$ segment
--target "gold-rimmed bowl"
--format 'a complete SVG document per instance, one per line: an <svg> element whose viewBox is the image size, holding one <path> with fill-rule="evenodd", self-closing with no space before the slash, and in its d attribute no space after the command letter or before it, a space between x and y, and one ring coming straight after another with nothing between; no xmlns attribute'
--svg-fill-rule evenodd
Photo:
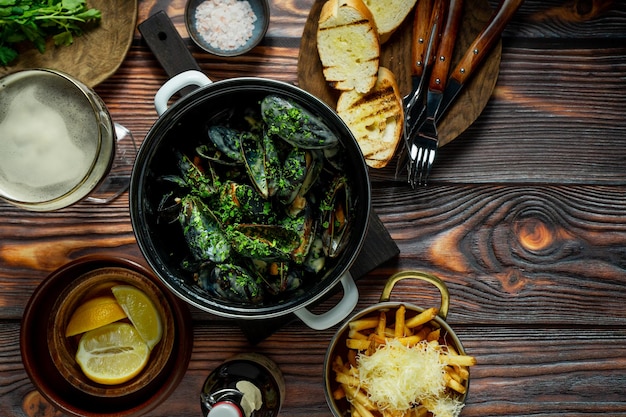
<svg viewBox="0 0 626 417"><path fill-rule="evenodd" d="M336 381L333 363L337 356L344 359L349 357L346 341L349 337L351 322L367 318L378 319L381 312L386 313L387 317L394 317L396 311L401 307L405 309L406 320L425 311L425 308L410 303L398 301L390 301L391 294L396 284L404 280L418 280L432 284L440 291L441 300L438 310L438 314L427 323L430 327L441 330L440 344L453 347L457 354L466 355L466 352L460 340L452 328L447 324L446 319L449 307L449 292L444 282L439 278L433 275L417 271L405 271L393 275L388 280L381 294L380 302L361 310L345 321L332 338L326 353L324 364L324 375L325 394L328 405L334 417L341 417L349 415L350 403L344 398L338 399L333 395L341 385ZM468 393L470 380L469 375L462 385L465 393L448 392L464 404ZM420 375L415 375L415 378L420 378Z"/></svg>

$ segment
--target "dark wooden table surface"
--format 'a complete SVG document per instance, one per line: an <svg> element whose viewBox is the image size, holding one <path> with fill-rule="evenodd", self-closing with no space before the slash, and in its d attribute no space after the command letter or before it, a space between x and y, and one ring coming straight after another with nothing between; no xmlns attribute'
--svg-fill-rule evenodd
<svg viewBox="0 0 626 417"><path fill-rule="evenodd" d="M463 416L626 416L626 2L605 0L551 1L526 1L504 33L500 74L494 94L479 119L460 137L441 149L428 186L412 190L389 170L372 172L373 207L400 249L400 255L358 280L360 299L357 309L377 303L385 279L396 271L418 269L439 275L448 285L452 297L448 320L478 364L472 371L472 383ZM0 416L58 416L36 393L22 366L19 344L20 318L33 291L51 271L82 255L104 253L141 257L130 223L127 193L106 207L85 202L53 213L31 213L0 202ZM315 332L299 322L289 324L258 344L251 344L235 323L193 310L194 344L190 365L178 389L150 416L200 416L198 393L207 374L231 354L247 351L263 352L277 363L285 375L287 389L282 416L329 416L322 385L322 367L325 350L336 328ZM250 75L297 83L298 44L313 0L271 0L271 25L265 41L245 57L222 59L202 53L188 40L183 21L184 0L140 0L138 22L163 9L175 23L201 67L213 80ZM168 78L137 32L128 55L117 73L96 88L116 121L129 127L140 142L156 119L152 96ZM437 304L437 296L424 287L408 285L394 296L422 306Z"/></svg>

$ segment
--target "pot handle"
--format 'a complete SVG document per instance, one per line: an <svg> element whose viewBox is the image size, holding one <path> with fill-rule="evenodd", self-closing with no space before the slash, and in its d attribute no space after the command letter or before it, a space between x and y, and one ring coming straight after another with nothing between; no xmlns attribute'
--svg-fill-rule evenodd
<svg viewBox="0 0 626 417"><path fill-rule="evenodd" d="M359 294L358 289L350 273L347 272L342 276L340 281L342 285L344 294L343 298L332 308L327 312L317 315L304 308L294 311L294 314L309 327L315 330L324 330L329 328L340 322L350 314L358 302Z"/></svg>
<svg viewBox="0 0 626 417"><path fill-rule="evenodd" d="M433 275L418 271L404 271L392 275L388 280L381 294L380 303L389 301L392 289L399 281L406 279L415 279L428 282L434 285L439 291L441 295L441 300L438 315L445 320L447 316L449 308L449 292L445 283L439 278Z"/></svg>
<svg viewBox="0 0 626 417"><path fill-rule="evenodd" d="M195 86L202 87L210 84L213 82L203 73L196 70L189 70L178 74L168 80L157 92L154 99L154 104L159 117L167 110L169 100L178 92L184 88L190 86Z"/></svg>

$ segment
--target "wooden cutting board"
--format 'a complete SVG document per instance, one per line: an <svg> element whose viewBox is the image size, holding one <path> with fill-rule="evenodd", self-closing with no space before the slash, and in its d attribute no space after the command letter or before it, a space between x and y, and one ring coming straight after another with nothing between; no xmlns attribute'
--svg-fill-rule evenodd
<svg viewBox="0 0 626 417"><path fill-rule="evenodd" d="M490 54L459 95L438 126L439 138L439 146L443 146L457 137L471 125L481 113L489 100L497 82L501 57L501 42L498 42ZM317 50L316 35L320 11L326 0L316 0L311 9L303 33L299 52L298 71L299 86L318 97L335 109L339 93L326 84L322 71L322 66ZM412 20L414 12L410 12L409 17L382 47L380 65L387 67L395 74L402 96L410 93L411 79L410 69ZM468 47L490 19L493 12L487 0L465 0L464 5L464 13L459 31L451 68L456 65Z"/></svg>
<svg viewBox="0 0 626 417"><path fill-rule="evenodd" d="M55 46L52 37L48 38L46 44L46 51L42 54L31 43L25 43L19 47L20 54L17 60L5 67L0 66L0 76L22 70L34 68L47 68L62 71L76 78L90 87L95 87L116 72L123 62L132 42L137 21L138 9L138 0L127 0L122 4L115 0L89 0L87 3L89 7L101 10L102 18L100 24L95 27L87 26L82 36L75 36L73 44L68 46Z"/></svg>

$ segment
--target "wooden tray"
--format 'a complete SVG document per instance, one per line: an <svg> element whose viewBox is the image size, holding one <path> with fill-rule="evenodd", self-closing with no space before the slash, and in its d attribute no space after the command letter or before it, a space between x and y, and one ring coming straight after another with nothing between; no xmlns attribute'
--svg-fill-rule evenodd
<svg viewBox="0 0 626 417"><path fill-rule="evenodd" d="M501 57L501 42L498 42L492 51L465 87L438 125L439 139L439 146L443 146L457 137L473 123L483 110L489 100L497 82ZM300 48L298 66L298 82L300 87L315 95L335 109L339 92L328 86L323 76L321 63L317 50L316 35L320 11L326 0L316 0L311 9L303 33ZM382 47L380 64L390 69L396 77L402 96L410 93L411 79L410 67L412 19L414 13L412 11L408 18L402 25ZM455 66L474 39L487 23L493 12L487 0L465 0L464 5L464 12L451 67Z"/></svg>
<svg viewBox="0 0 626 417"><path fill-rule="evenodd" d="M75 36L73 45L56 47L50 38L46 44L46 51L42 54L34 47L22 50L17 60L7 67L0 66L0 76L20 70L32 68L46 68L58 70L69 74L90 87L94 87L115 73L125 58L133 39L137 19L138 7L138 0L127 0L123 2L116 0L88 0L88 7L99 9L102 14L100 25L95 28L89 28L80 36Z"/></svg>

